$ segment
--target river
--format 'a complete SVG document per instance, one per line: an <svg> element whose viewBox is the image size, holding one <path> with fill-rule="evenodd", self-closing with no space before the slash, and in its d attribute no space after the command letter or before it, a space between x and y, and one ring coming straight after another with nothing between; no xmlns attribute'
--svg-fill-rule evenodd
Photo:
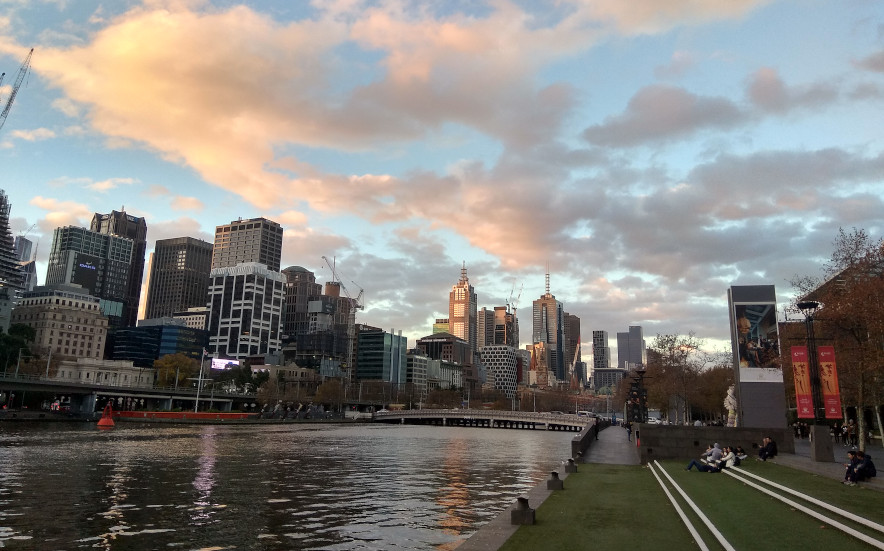
<svg viewBox="0 0 884 551"><path fill-rule="evenodd" d="M552 431L369 424L323 424L203 426L197 425L154 426L121 424L111 431L99 431L93 425L58 423L0 423L0 547L8 549L194 550L383 549L453 549L485 523L512 504L515 498L548 477L548 472L569 455L572 433Z"/></svg>

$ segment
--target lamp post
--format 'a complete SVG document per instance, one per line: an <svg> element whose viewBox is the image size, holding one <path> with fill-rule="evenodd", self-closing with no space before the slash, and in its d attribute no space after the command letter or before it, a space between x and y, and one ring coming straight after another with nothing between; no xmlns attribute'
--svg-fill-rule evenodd
<svg viewBox="0 0 884 551"><path fill-rule="evenodd" d="M823 405L821 393L821 385L814 330L814 316L820 305L817 301L809 301L798 302L796 306L805 317L805 324L807 337L808 359L812 398L813 404L814 424L819 424L821 420L820 409Z"/></svg>
<svg viewBox="0 0 884 551"><path fill-rule="evenodd" d="M814 329L814 316L821 304L816 301L809 300L799 302L795 304L805 317L805 322L807 335L808 361L810 376L814 424L810 428L810 441L811 460L817 462L834 462L834 453L832 443L829 437L829 430L824 421L824 416L820 414L820 408L824 407L821 394L821 384Z"/></svg>

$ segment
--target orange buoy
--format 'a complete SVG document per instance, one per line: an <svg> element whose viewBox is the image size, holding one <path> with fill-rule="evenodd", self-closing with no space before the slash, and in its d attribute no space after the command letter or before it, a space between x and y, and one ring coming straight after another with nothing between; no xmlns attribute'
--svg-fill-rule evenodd
<svg viewBox="0 0 884 551"><path fill-rule="evenodd" d="M112 417L112 409L111 404L112 403L108 402L103 412L102 416L98 422L97 425L99 429L109 429L114 428L115 424Z"/></svg>

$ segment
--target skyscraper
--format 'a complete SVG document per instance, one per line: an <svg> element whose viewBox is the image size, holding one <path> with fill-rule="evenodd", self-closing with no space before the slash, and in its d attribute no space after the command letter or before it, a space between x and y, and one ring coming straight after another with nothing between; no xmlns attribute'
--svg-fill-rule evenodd
<svg viewBox="0 0 884 551"><path fill-rule="evenodd" d="M599 330L593 330L592 335L593 369L607 369L611 367L610 347L608 345L608 335L607 331Z"/></svg>
<svg viewBox="0 0 884 551"><path fill-rule="evenodd" d="M239 219L228 224L216 227L212 264L212 270L224 267L231 267L243 263L257 263L264 264L270 271L280 272L280 267L283 233L283 228L276 222L263 218L255 218L246 220Z"/></svg>
<svg viewBox="0 0 884 551"><path fill-rule="evenodd" d="M149 274L145 313L145 318L150 319L172 316L175 312L181 312L193 307L205 307L208 299L208 290L213 247L210 243L190 237L179 237L156 241Z"/></svg>
<svg viewBox="0 0 884 551"><path fill-rule="evenodd" d="M646 365L646 348L643 336L643 331L641 326L629 326L628 332L617 332L618 354L618 368L627 369L639 365Z"/></svg>
<svg viewBox="0 0 884 551"><path fill-rule="evenodd" d="M533 302L533 331L532 344L544 343L549 353L549 368L559 381L566 381L566 365L564 343L564 315L563 304L556 300L555 296L550 293L549 273L546 273L546 293Z"/></svg>
<svg viewBox="0 0 884 551"><path fill-rule="evenodd" d="M129 272L131 268L134 243L132 239L101 233L78 227L68 226L55 229L47 267L46 286L71 283L82 285L92 295L99 298L101 313L108 317L110 328L123 327L127 320L129 293Z"/></svg>
<svg viewBox="0 0 884 551"><path fill-rule="evenodd" d="M454 335L468 342L472 353L476 354L478 347L477 308L477 296L473 287L469 282L464 262L459 282L453 286L449 296L449 332Z"/></svg>
<svg viewBox="0 0 884 551"><path fill-rule="evenodd" d="M515 348L519 346L517 321L514 314L508 311L507 306L498 306L491 310L483 307L477 314L478 347L493 345L505 345Z"/></svg>
<svg viewBox="0 0 884 551"><path fill-rule="evenodd" d="M15 253L14 241L11 232L9 224L9 219L11 208L8 198L4 191L0 189L0 287L8 287L14 290L20 289L22 285L22 280L19 261Z"/></svg>
<svg viewBox="0 0 884 551"><path fill-rule="evenodd" d="M316 278L314 273L300 266L290 266L281 271L285 278L285 297L283 321L283 333L288 339L295 340L298 335L306 334L309 328L308 315L308 304L312 297L318 297L322 291L322 285L316 282Z"/></svg>
<svg viewBox="0 0 884 551"><path fill-rule="evenodd" d="M211 271L211 284L209 290L209 350L214 358L244 359L249 356L265 354L278 351L281 347L280 334L281 327L284 277L278 272L270 270L260 263L246 263L231 267L216 268Z"/></svg>
<svg viewBox="0 0 884 551"><path fill-rule="evenodd" d="M580 317L565 312L563 315L564 319L564 328L563 332L564 342L564 354L566 369L570 371L572 364L574 372L568 374L571 378L570 382L575 389L581 387L586 380L585 372L583 372L582 353L582 349L580 345Z"/></svg>
<svg viewBox="0 0 884 551"><path fill-rule="evenodd" d="M144 218L130 215L123 210L122 212L112 211L108 214L95 213L91 223L90 230L98 233L131 239L133 243L124 297L125 309L123 316L123 325L133 327L137 324L139 304L145 261L147 226Z"/></svg>

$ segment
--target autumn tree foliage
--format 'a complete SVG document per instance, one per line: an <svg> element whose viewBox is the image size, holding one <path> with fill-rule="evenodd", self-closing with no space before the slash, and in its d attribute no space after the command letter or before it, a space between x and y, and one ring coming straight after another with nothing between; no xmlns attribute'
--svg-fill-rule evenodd
<svg viewBox="0 0 884 551"><path fill-rule="evenodd" d="M176 375L178 386L186 385L187 378L196 377L199 369L199 361L182 353L174 353L165 355L154 361L154 369L156 370L157 384L162 387L171 387L176 386Z"/></svg>
<svg viewBox="0 0 884 551"><path fill-rule="evenodd" d="M714 421L726 413L723 404L728 388L733 382L733 371L728 363L726 354L710 352L704 349L705 341L691 332L686 335L670 334L657 335L648 349L648 359L644 379L648 394L649 407L666 412L674 412L676 417L671 422L688 422L696 417ZM619 386L628 385L628 376Z"/></svg>
<svg viewBox="0 0 884 551"><path fill-rule="evenodd" d="M842 405L856 407L860 435L868 432L863 411L872 409L881 435L881 417L880 406L884 400L884 295L884 240L871 238L865 230L854 228L848 232L842 228L834 241L831 258L822 267L822 276L798 276L791 282L798 292L795 302L817 301L820 307L814 316L814 331L817 344L831 344L835 348ZM861 448L865 446L864 438L860 438Z"/></svg>

